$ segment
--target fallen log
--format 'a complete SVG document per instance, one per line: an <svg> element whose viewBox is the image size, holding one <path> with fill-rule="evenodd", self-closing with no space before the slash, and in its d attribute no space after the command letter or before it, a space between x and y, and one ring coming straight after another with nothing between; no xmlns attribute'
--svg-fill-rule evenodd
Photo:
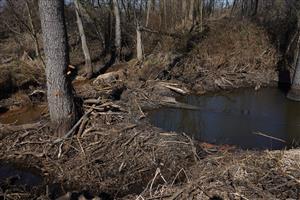
<svg viewBox="0 0 300 200"><path fill-rule="evenodd" d="M200 107L194 106L189 104L183 103L176 101L177 100L173 97L164 97L159 103L160 105L165 106L172 108L186 109L189 110L200 110Z"/></svg>

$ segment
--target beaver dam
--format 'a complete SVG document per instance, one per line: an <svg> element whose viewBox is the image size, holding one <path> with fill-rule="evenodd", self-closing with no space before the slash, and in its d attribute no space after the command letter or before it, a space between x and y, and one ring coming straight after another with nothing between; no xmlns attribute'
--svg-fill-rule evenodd
<svg viewBox="0 0 300 200"><path fill-rule="evenodd" d="M163 108L149 112L151 124L169 131L184 132L198 140L218 144L229 144L248 149L280 149L297 145L300 140L300 105L296 102L291 101L286 98L284 93L275 88L266 88L257 91L253 89L241 89L200 96L191 95L177 98L178 101L198 107L200 109L185 109Z"/></svg>
<svg viewBox="0 0 300 200"><path fill-rule="evenodd" d="M263 200L300 199L300 103L291 101L286 98L297 94L296 86L300 84L300 50L299 39L300 5L298 1L248 0L226 1L222 0L122 1L67 1L66 6L59 0L39 1L40 6L34 1L0 0L0 51L0 199L19 200L116 200L215 200ZM275 87L284 85L293 92L286 94Z"/></svg>

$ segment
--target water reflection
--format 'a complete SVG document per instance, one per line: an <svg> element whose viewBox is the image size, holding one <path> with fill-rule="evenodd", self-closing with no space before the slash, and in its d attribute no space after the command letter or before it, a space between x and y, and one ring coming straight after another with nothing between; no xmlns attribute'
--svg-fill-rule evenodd
<svg viewBox="0 0 300 200"><path fill-rule="evenodd" d="M246 89L219 93L214 95L198 96L189 96L177 98L179 101L201 107L200 111L165 108L149 112L151 122L155 125L169 131L185 132L197 139L211 143L224 144L233 144L243 148L260 149L280 149L287 146L290 147L300 141L300 103L287 100L282 92L274 88L268 88L257 91L250 89ZM286 144L279 141L258 135L253 134L255 131L288 141Z"/></svg>
<svg viewBox="0 0 300 200"><path fill-rule="evenodd" d="M27 186L31 187L40 185L41 183L42 185L43 178L35 172L33 172L37 170L33 169L23 169L16 166L11 165L7 164L1 164L0 167L0 185L6 182L7 183L15 185L20 185Z"/></svg>
<svg viewBox="0 0 300 200"><path fill-rule="evenodd" d="M10 110L2 114L0 114L0 123L5 124L10 124L19 125L28 123L32 123L37 121L40 120L40 119L42 115L43 114L47 112L47 108L46 105L36 105L32 106L29 106L23 107L19 109L14 110Z"/></svg>

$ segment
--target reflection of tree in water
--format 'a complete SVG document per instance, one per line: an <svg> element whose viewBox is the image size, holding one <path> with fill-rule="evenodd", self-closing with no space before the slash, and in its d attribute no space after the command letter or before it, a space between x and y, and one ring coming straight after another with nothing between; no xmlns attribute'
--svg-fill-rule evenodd
<svg viewBox="0 0 300 200"><path fill-rule="evenodd" d="M288 101L287 100L285 113L286 123L286 130L285 130L287 135L286 139L289 144L291 144L291 146L299 146L300 144L300 102L296 102Z"/></svg>

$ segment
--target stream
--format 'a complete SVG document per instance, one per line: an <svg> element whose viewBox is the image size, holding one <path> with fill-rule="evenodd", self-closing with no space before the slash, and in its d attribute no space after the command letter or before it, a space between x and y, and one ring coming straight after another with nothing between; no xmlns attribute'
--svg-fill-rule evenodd
<svg viewBox="0 0 300 200"><path fill-rule="evenodd" d="M167 107L155 110L149 112L150 121L153 125L161 128L167 131L184 132L193 138L201 141L216 144L230 144L245 149L279 149L295 147L299 145L300 139L300 102L289 101L279 89L273 88L264 88L257 91L253 89L239 89L232 91L225 91L217 93L200 96L191 95L178 97L177 101L199 107L199 110L177 109Z"/></svg>

